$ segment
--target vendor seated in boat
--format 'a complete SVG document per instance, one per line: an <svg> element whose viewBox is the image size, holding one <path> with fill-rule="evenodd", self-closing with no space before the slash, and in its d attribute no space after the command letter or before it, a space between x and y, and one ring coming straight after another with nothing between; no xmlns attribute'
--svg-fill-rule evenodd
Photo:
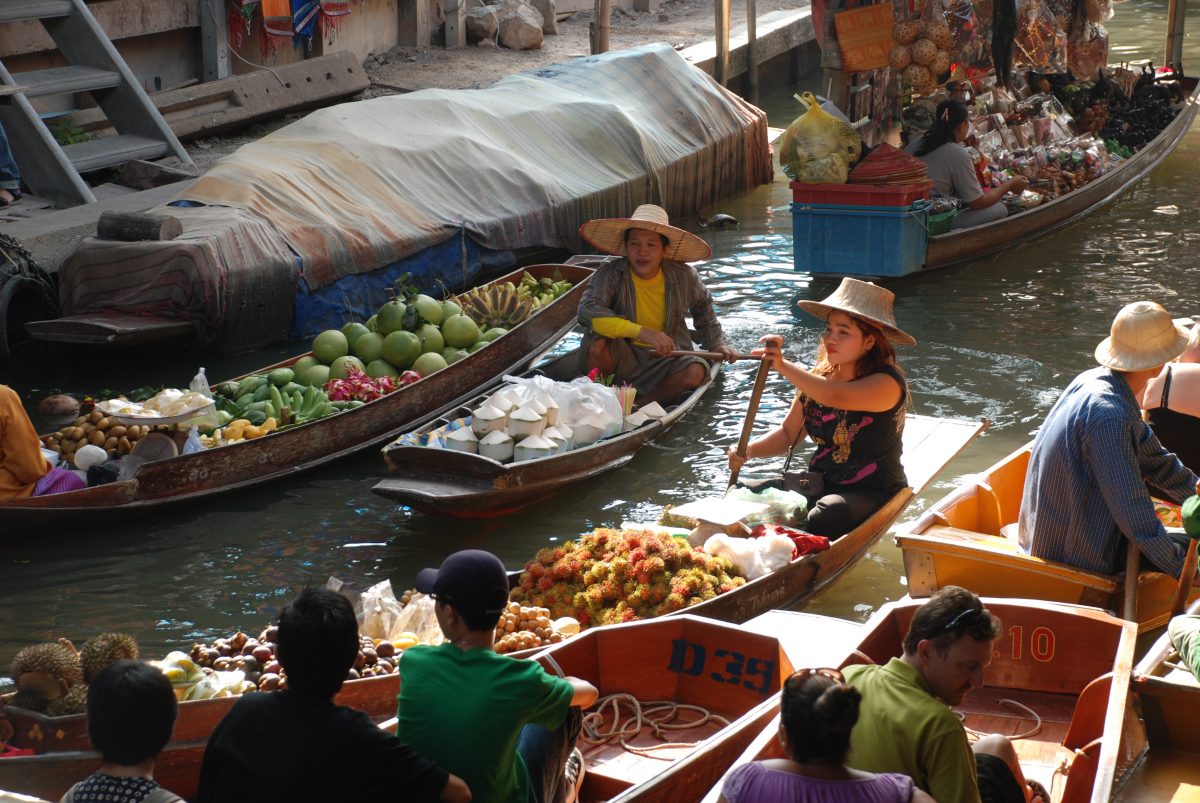
<svg viewBox="0 0 1200 803"><path fill-rule="evenodd" d="M970 131L967 107L960 100L948 99L938 105L933 126L922 136L909 143L905 151L921 159L926 164L928 176L934 183L934 194L948 198L956 198L965 205L952 219L951 229L960 229L993 222L1005 218L1008 211L1002 199L1007 192L1022 193L1028 186L1028 180L1022 176L1011 178L1000 185L985 191L981 186L971 157L961 143L966 140Z"/></svg>
<svg viewBox="0 0 1200 803"><path fill-rule="evenodd" d="M587 332L580 350L586 357L586 370L613 377L616 383L626 382L635 387L639 406L654 402L668 404L707 381L710 365L702 358L690 356L670 357L673 351L694 349L684 315L690 314L701 345L733 362L737 353L727 345L713 307L712 298L696 270L685 263L709 258L711 248L697 236L669 225L666 211L655 205L641 205L630 218L590 220L580 228L581 236L595 247L622 258L598 268L580 304L579 320Z"/></svg>
<svg viewBox="0 0 1200 803"><path fill-rule="evenodd" d="M792 453L806 433L817 445L806 472L789 473L785 464L783 477L766 483L805 494L809 506L803 530L836 539L862 522L908 484L900 459L908 391L906 380L896 361L894 344L915 345L915 339L897 327L893 314L894 293L871 283L845 277L835 293L820 302L801 300L798 306L826 322L813 368L808 369L783 357L778 336L764 338L763 359L799 390L783 424L749 443L744 457L729 451L729 467L738 469L746 459L778 456Z"/></svg>
<svg viewBox="0 0 1200 803"><path fill-rule="evenodd" d="M1175 362L1168 362L1157 377L1150 379L1143 393L1141 405L1147 422L1164 447L1178 457L1182 463L1195 473L1200 474L1200 325L1192 324L1187 347Z"/></svg>
<svg viewBox="0 0 1200 803"><path fill-rule="evenodd" d="M1021 548L1036 557L1064 563L1098 574L1112 575L1120 571L1126 538L1136 543L1146 561L1158 570L1179 577L1189 539L1183 532L1167 531L1157 515L1147 484L1161 490L1167 500L1182 504L1197 490L1198 477L1162 444L1142 418L1139 402L1150 379L1158 376L1165 364L1183 352L1189 336L1161 305L1143 300L1124 307L1114 319L1110 335L1097 346L1093 355L1100 366L1078 375L1054 404L1034 440L1026 475L1018 523L1018 538Z"/></svg>
<svg viewBox="0 0 1200 803"><path fill-rule="evenodd" d="M0 501L20 499L83 489L87 484L72 471L52 466L42 453L40 439L16 392L7 386L0 384Z"/></svg>

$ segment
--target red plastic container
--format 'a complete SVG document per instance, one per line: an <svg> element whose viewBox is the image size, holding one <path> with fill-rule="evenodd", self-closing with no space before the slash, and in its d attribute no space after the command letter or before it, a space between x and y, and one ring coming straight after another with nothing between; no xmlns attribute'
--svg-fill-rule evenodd
<svg viewBox="0 0 1200 803"><path fill-rule="evenodd" d="M793 194L793 201L797 203L812 203L824 205L871 206L890 207L910 207L915 201L929 199L933 184L929 181L913 184L897 185L845 184L808 184L794 181L790 183Z"/></svg>

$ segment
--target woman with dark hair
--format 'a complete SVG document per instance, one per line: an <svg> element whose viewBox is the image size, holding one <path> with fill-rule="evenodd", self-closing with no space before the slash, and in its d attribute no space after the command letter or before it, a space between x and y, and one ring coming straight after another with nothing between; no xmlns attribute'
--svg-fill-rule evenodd
<svg viewBox="0 0 1200 803"><path fill-rule="evenodd" d="M1007 210L1001 199L1008 192L1020 193L1028 187L1028 180L1022 176L1013 177L997 187L984 191L980 185L971 157L960 143L967 139L970 129L967 107L960 100L948 99L938 105L933 125L922 137L910 143L905 150L919 158L927 165L928 176L934 183L934 192L939 196L958 199L968 208L959 210L950 227L960 229L996 221L1007 216Z"/></svg>
<svg viewBox="0 0 1200 803"><path fill-rule="evenodd" d="M767 483L805 494L808 502L807 520L800 525L808 532L833 538L849 532L908 484L900 459L908 389L906 380L897 365L894 344L914 345L916 340L896 326L893 311L894 293L871 283L845 277L836 292L820 302L800 300L801 308L826 322L814 366L809 369L784 358L777 336L764 338L763 359L799 390L783 424L749 443L744 457L729 449L729 467L739 469L746 459L789 455L782 479ZM787 470L794 449L806 434L817 445L806 471L791 475Z"/></svg>
<svg viewBox="0 0 1200 803"><path fill-rule="evenodd" d="M858 719L861 694L845 683L841 673L833 669L803 669L789 677L782 692L778 741L784 757L747 763L732 771L724 782L720 798L724 803L913 803L934 803L933 798L915 786L911 778L895 773L874 774L850 768L845 763L852 731Z"/></svg>

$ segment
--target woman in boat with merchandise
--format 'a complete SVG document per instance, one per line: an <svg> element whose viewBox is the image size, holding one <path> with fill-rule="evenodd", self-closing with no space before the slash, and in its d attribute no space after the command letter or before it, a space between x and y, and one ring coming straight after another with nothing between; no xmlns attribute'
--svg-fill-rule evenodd
<svg viewBox="0 0 1200 803"><path fill-rule="evenodd" d="M894 293L871 283L845 277L835 293L820 302L801 300L798 306L826 322L814 366L810 369L784 358L778 336L763 337L762 358L799 390L783 424L749 443L744 457L729 449L730 469L739 469L746 460L788 454L783 476L761 484L801 492L808 501L807 519L800 526L811 533L836 539L867 518L908 483L900 461L908 386L896 360L894 344L914 345L916 341L896 325L893 313ZM788 473L792 453L806 433L817 445L805 472Z"/></svg>
<svg viewBox="0 0 1200 803"><path fill-rule="evenodd" d="M40 439L16 392L6 385L0 385L0 501L19 499L78 490L86 486L83 480L71 471L53 466L42 453Z"/></svg>
<svg viewBox="0 0 1200 803"><path fill-rule="evenodd" d="M934 193L942 197L959 199L966 208L960 209L951 222L951 229L960 229L992 222L1005 218L1008 213L1002 197L1008 192L1021 193L1028 187L1028 180L1022 176L1013 177L997 187L983 191L971 157L961 143L968 138L971 131L966 104L949 98L938 105L933 125L923 136L909 143L905 150L920 159L926 164L928 176L934 183Z"/></svg>

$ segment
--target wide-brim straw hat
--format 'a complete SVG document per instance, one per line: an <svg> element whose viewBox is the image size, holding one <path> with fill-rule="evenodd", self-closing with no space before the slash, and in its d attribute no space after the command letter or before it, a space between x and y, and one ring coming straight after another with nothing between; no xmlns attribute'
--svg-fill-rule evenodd
<svg viewBox="0 0 1200 803"><path fill-rule="evenodd" d="M916 345L916 340L897 326L893 313L894 293L873 283L845 277L835 292L821 301L800 300L797 306L826 322L832 311L837 310L867 321L878 327L893 344Z"/></svg>
<svg viewBox="0 0 1200 803"><path fill-rule="evenodd" d="M1116 370L1129 372L1147 370L1161 366L1179 356L1187 346L1189 334L1185 328L1174 321L1169 313L1159 304L1145 300L1126 305L1116 316L1110 330L1111 334L1096 347L1094 357L1100 365Z"/></svg>
<svg viewBox="0 0 1200 803"><path fill-rule="evenodd" d="M580 235L587 242L606 253L619 256L625 256L625 232L630 229L643 229L656 232L667 237L669 241L664 255L665 259L678 262L692 262L708 259L713 252L706 242L694 234L670 225L667 213L662 207L645 203L637 207L630 218L611 218L591 220L580 226Z"/></svg>

